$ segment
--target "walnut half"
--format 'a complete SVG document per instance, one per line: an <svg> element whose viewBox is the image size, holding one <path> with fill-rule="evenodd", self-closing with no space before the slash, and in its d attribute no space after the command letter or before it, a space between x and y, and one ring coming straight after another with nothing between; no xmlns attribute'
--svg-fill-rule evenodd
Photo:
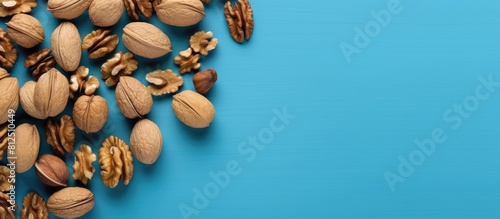
<svg viewBox="0 0 500 219"><path fill-rule="evenodd" d="M180 67L180 73L182 74L190 72L193 70L197 70L201 68L201 63L199 63L200 55L201 54L195 54L192 49L193 48L188 48L187 50L179 52L179 55L174 58L174 63Z"/></svg>
<svg viewBox="0 0 500 219"><path fill-rule="evenodd" d="M24 63L24 67L29 69L33 77L37 80L38 80L41 75L47 72L51 69L55 67L56 63L55 59L51 54L51 50L47 48L41 50L31 54L27 57Z"/></svg>
<svg viewBox="0 0 500 219"><path fill-rule="evenodd" d="M163 71L162 70L158 70L151 72L146 75L146 79L151 85L147 87L151 94L156 96L160 96L166 94L174 93L178 91L179 87L183 85L184 81L183 78L176 74L172 70L168 69Z"/></svg>
<svg viewBox="0 0 500 219"><path fill-rule="evenodd" d="M121 76L126 76L131 75L133 71L137 69L138 62L134 58L133 54L129 52L126 53L120 52L115 54L113 58L107 60L101 67L101 72L102 78L105 82L107 86L114 86L118 83Z"/></svg>
<svg viewBox="0 0 500 219"><path fill-rule="evenodd" d="M38 194L34 192L31 192L24 198L22 203L23 207L23 208L20 213L20 218L23 219L48 219L48 209L46 203L43 198Z"/></svg>
<svg viewBox="0 0 500 219"><path fill-rule="evenodd" d="M218 43L218 39L216 38L211 38L213 37L213 33L211 31L207 32L203 31L200 31L196 33L190 38L190 45L194 52L199 53L205 56L208 55L208 52L211 51L216 48L216 47Z"/></svg>
<svg viewBox="0 0 500 219"><path fill-rule="evenodd" d="M27 13L31 12L31 9L37 6L37 1L35 0L3 0L1 1L0 2L0 17L6 17L12 15L14 15L20 13Z"/></svg>
<svg viewBox="0 0 500 219"><path fill-rule="evenodd" d="M142 14L147 18L148 18L152 17L153 13L153 6L151 1L149 0L124 0L124 4L128 15L131 18L135 21L139 21L139 15Z"/></svg>
<svg viewBox="0 0 500 219"><path fill-rule="evenodd" d="M134 170L132 153L128 145L122 140L114 136L110 136L103 142L99 151L99 162L101 166L101 175L103 183L107 186L111 188L116 187L119 181L123 180L125 185L128 185L133 175L133 170Z"/></svg>
<svg viewBox="0 0 500 219"><path fill-rule="evenodd" d="M17 59L17 51L10 39L8 37L6 32L1 28L0 29L0 66L7 68L12 68L15 63Z"/></svg>
<svg viewBox="0 0 500 219"><path fill-rule="evenodd" d="M89 96L93 95L100 86L100 82L97 78L93 76L89 76L87 81L85 81L85 80L89 73L89 69L84 66L80 66L70 77L70 98L74 99L82 92L82 90L85 95Z"/></svg>
<svg viewBox="0 0 500 219"><path fill-rule="evenodd" d="M47 142L52 148L55 154L62 156L66 152L70 153L73 151L75 140L75 124L70 116L66 115L61 117L60 121L55 120L48 120L46 127L46 132Z"/></svg>
<svg viewBox="0 0 500 219"><path fill-rule="evenodd" d="M78 180L80 181L85 185L87 185L88 181L92 179L95 169L92 164L96 160L96 156L92 151L91 147L87 145L83 144L80 146L80 150L76 150L75 153L75 162L73 166L74 172L72 176L74 180Z"/></svg>
<svg viewBox="0 0 500 219"><path fill-rule="evenodd" d="M8 195L4 193L0 193L0 218L5 219L14 219L16 218L14 212L15 211L10 210L11 205L9 202L10 198L9 195ZM17 205L16 204L13 208L17 210Z"/></svg>
<svg viewBox="0 0 500 219"><path fill-rule="evenodd" d="M111 34L111 29L103 29L101 28L93 31L89 34L84 37L82 45L82 50L87 50L89 54L89 58L93 59L97 59L103 57L108 54L115 50L118 43L118 34Z"/></svg>
<svg viewBox="0 0 500 219"><path fill-rule="evenodd" d="M6 166L0 166L0 190L3 192L9 191L11 188L11 187L13 184L9 182L10 170L10 168Z"/></svg>
<svg viewBox="0 0 500 219"><path fill-rule="evenodd" d="M230 33L234 40L240 43L245 39L249 40L253 32L254 23L253 16L253 11L250 4L248 0L238 0L238 3L231 7L231 3L229 0L224 6L224 12Z"/></svg>

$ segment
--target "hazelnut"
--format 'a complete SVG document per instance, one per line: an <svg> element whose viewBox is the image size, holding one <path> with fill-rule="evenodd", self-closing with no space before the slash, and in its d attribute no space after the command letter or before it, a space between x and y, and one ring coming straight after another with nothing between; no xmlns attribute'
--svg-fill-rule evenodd
<svg viewBox="0 0 500 219"><path fill-rule="evenodd" d="M197 73L194 75L193 80L194 85L197 92L203 95L207 93L213 86L217 80L218 78L216 71L213 69L208 69Z"/></svg>

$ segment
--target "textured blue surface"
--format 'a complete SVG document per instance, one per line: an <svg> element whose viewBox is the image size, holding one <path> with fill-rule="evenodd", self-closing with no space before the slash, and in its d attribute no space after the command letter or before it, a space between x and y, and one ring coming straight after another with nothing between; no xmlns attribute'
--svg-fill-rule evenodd
<svg viewBox="0 0 500 219"><path fill-rule="evenodd" d="M183 218L180 208L193 213L189 218L467 218L500 218L500 212L500 92L498 86L486 87L484 80L500 81L500 2L496 0L464 1L396 0L278 1L253 1L255 29L252 39L242 45L235 43L228 34L222 8L224 1L214 1L206 8L207 16L198 26L187 28L173 28L160 23L156 18L149 20L166 32L173 42L173 53L156 60L139 59L141 68L133 75L145 83L145 73L154 69L177 68L172 60L176 53L188 47L188 36L199 30L212 30L220 42L216 50L203 60L203 68L216 68L220 79L209 95L218 112L210 129L193 130L180 123L175 117L170 107L171 97L155 98L154 108L147 117L157 122L164 136L165 144L160 158L156 164L148 167L136 161L133 179L129 185L110 189L103 185L97 171L88 187L96 194L96 206L84 218ZM79 133L78 143L90 142L95 152L105 137L112 134L127 141L134 122L124 118L116 108L113 90L103 85L97 93L107 98L112 109L107 126L100 134L88 136ZM28 191L40 192L46 199L55 190L42 184L32 170L18 177L18 205ZM32 13L44 23L46 39L41 47L49 47L50 35L59 22L45 11L45 1L39 1L40 5ZM209 174L227 169L232 173L229 182L214 190L214 181ZM13 75L20 78L22 84L31 78L21 64L27 51L19 48L22 55L15 66ZM99 67L105 60L89 60L85 52L81 63L91 69L91 74L99 76ZM82 37L93 29L85 14L75 20ZM415 142L434 137L435 148L426 156ZM285 109L295 117L287 121L276 117L276 110L281 112ZM382 26L372 14L383 15L382 9L391 14L391 18L382 17ZM121 29L129 20L125 15L114 31L121 35ZM355 52L347 59L340 48L348 46ZM190 75L185 75L184 89L193 89ZM370 36L357 37L357 27L364 32L367 24ZM255 136L261 143L256 150L248 140ZM50 153L50 147L43 143L41 153ZM75 156L67 155L66 160L71 167ZM208 193L205 201L197 192L204 192L206 186ZM39 129L43 135L42 122L37 122ZM24 112L18 112L18 119L25 117ZM125 50L121 42L117 50Z"/></svg>

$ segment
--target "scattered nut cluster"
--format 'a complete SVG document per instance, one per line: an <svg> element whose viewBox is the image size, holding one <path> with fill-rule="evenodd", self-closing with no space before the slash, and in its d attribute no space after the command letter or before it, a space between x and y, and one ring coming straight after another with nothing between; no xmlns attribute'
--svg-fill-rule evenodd
<svg viewBox="0 0 500 219"><path fill-rule="evenodd" d="M41 183L59 190L46 199L36 192L32 192L23 197L20 219L46 219L50 214L63 218L74 218L82 216L93 209L95 195L84 187L68 187L70 174L65 155L74 156L72 180L78 180L85 186L91 181L96 171L92 163L98 161L100 168L99 174L103 184L110 188L115 188L121 180L126 185L130 183L134 174L134 158L146 165L154 164L160 157L164 142L161 128L153 121L145 118L153 109L153 96L172 94L172 109L179 121L192 128L204 128L209 126L215 118L215 107L205 96L212 88L219 77L214 69L201 70L201 60L217 47L219 41L211 31L198 31L189 38L189 48L180 52L172 61L178 66L180 75L169 69L152 71L146 74L147 87L140 81L132 76L133 72L142 67L138 60L164 57L172 51L172 43L163 28L140 20L155 15L166 25L184 27L197 24L206 16L204 4L209 4L211 0L47 0L47 10L53 17L62 20L50 35L50 48L38 48L46 39L44 26L35 16L27 14L37 5L36 0L0 0L0 17L12 17L6 24L6 31L0 28L0 89L3 93L0 97L0 161L9 147L11 130L16 137L15 157L8 157L7 163L16 158L15 172L22 174L33 168ZM108 120L109 109L108 102L103 96L97 95L101 83L105 83L115 94L117 106L123 116L129 119L138 119L131 130L129 143L115 136L110 136L103 141L98 150L92 145L83 144L75 151L78 129L88 134L100 132ZM253 14L248 0L240 0L233 7L229 1L224 6L225 14L231 36L238 42L249 39L253 31ZM16 218L6 192L14 188L9 179L11 168L0 164L0 218ZM15 45L28 49L33 48L24 61L24 70L35 78L20 86L17 78L8 72L16 65L19 51ZM41 127L28 123L19 124L12 131L8 124L10 112L17 111L19 104L29 117L45 121L45 126ZM78 27L71 20L87 13L89 19L97 28L81 39ZM114 27L122 17L124 7L131 21L123 27L121 40L128 51L115 51L119 43L119 35L114 33ZM80 65L85 50L89 57L100 63L100 77L85 66ZM184 84L183 74L196 71L192 80L196 91L186 90L176 94ZM53 154L39 154L40 147L47 145L52 148ZM68 106L72 98L71 115L60 115ZM39 131L45 131L46 141L42 143Z"/></svg>

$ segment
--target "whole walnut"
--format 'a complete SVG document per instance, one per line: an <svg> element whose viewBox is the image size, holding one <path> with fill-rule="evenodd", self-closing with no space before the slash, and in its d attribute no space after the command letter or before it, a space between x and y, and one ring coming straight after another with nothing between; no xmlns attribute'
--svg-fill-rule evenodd
<svg viewBox="0 0 500 219"><path fill-rule="evenodd" d="M91 96L84 95L79 97L75 103L73 110L73 119L76 126L82 130L87 133L95 133L101 130L105 124L108 118L109 111L107 102L103 97L95 95Z"/></svg>
<svg viewBox="0 0 500 219"><path fill-rule="evenodd" d="M145 86L141 82L134 78L128 76L120 77L120 81L116 87L115 96L120 110L124 116L130 119L141 118L150 112L152 108L153 103L152 96Z"/></svg>
<svg viewBox="0 0 500 219"><path fill-rule="evenodd" d="M123 0L93 0L89 8L89 16L92 23L97 26L102 27L108 27L116 24L119 20L123 12L124 4Z"/></svg>
<svg viewBox="0 0 500 219"><path fill-rule="evenodd" d="M66 107L69 96L69 83L66 77L60 73L57 69L53 68L39 78L38 82L29 81L20 89L20 101L23 108L30 116L39 119L45 119L49 117L54 117L61 113Z"/></svg>
<svg viewBox="0 0 500 219"><path fill-rule="evenodd" d="M196 24L202 20L205 16L203 3L199 0L157 0L156 4L154 4L154 8L156 12L158 17L162 22L173 26L177 26L181 27L190 26Z"/></svg>
<svg viewBox="0 0 500 219"><path fill-rule="evenodd" d="M6 22L7 28L7 32L10 39L19 45L25 48L31 48L43 42L44 38L44 31L43 27L39 21L34 17L30 15L24 14L18 14L13 16L11 20L7 23Z"/></svg>

